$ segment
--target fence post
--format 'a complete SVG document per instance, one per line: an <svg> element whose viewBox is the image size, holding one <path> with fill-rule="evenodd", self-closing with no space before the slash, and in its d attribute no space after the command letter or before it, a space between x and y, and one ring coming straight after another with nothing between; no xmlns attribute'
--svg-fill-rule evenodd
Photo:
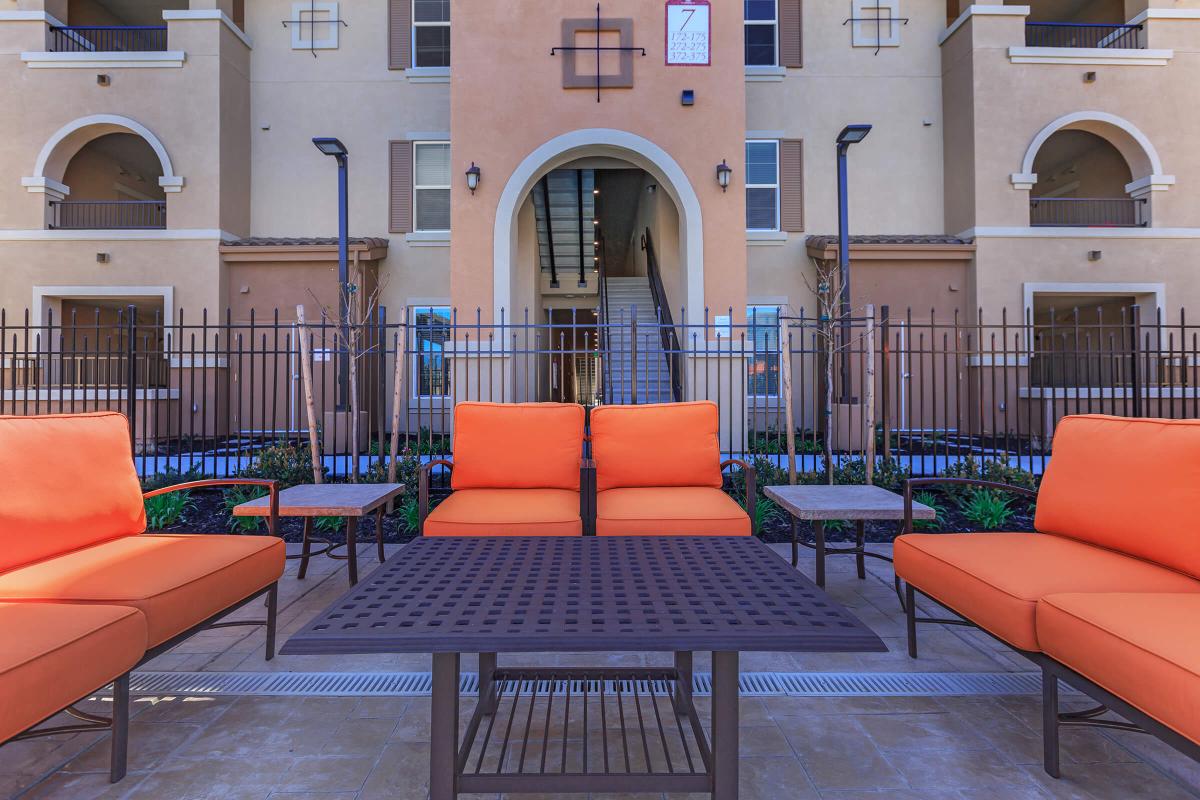
<svg viewBox="0 0 1200 800"><path fill-rule="evenodd" d="M1140 355L1140 306L1134 304L1131 309L1130 346L1130 368L1132 399L1132 410L1134 419L1142 417L1142 401Z"/></svg>
<svg viewBox="0 0 1200 800"><path fill-rule="evenodd" d="M864 354L865 365L863 411L864 440L866 480L867 485L873 484L876 450L874 429L875 423L875 312L874 304L868 304L865 309Z"/></svg>
<svg viewBox="0 0 1200 800"><path fill-rule="evenodd" d="M637 354L638 350L637 345L637 337L638 333L637 320L637 310L635 304L631 308L630 344L630 380L631 404L638 405L637 380Z"/></svg>
<svg viewBox="0 0 1200 800"><path fill-rule="evenodd" d="M130 426L131 448L136 452L136 432L137 428L136 411L136 388L137 384L136 363L137 352L136 343L136 306L131 304L127 306L126 339L126 414Z"/></svg>
<svg viewBox="0 0 1200 800"><path fill-rule="evenodd" d="M890 368L890 311L888 305L882 305L880 311L881 361L881 379L880 383L883 453L884 459L890 459L891 455L890 436L891 423Z"/></svg>
<svg viewBox="0 0 1200 800"><path fill-rule="evenodd" d="M793 404L793 395L791 365L791 351L787 317L781 314L779 318L780 375L782 400L784 405L786 432L786 442L788 462L788 479L790 485L795 485L797 481L796 458L796 443Z"/></svg>

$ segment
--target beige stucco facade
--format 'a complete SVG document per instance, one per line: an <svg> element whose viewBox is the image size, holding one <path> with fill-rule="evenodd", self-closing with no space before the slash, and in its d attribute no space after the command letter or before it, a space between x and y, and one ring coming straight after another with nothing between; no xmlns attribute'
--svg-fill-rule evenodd
<svg viewBox="0 0 1200 800"><path fill-rule="evenodd" d="M895 39L876 43L847 21L857 3L804 2L800 24L802 66L744 66L742 3L712 2L711 65L690 67L664 65L664 2L608 0L603 17L629 21L633 46L631 85L615 89L563 88L562 22L592 16L595 5L579 2L450 3L453 52L451 68L395 68L394 1L340 2L335 46L297 47L290 0L161 2L166 50L146 53L48 53L50 27L122 23L107 0L0 0L0 282L0 304L11 313L51 311L55 297L87 287L126 288L131 299L170 286L168 313L215 314L247 302L220 245L249 237L329 237L337 234L336 166L312 147L312 136L337 136L350 150L350 234L388 240L377 266L380 303L396 318L406 306L451 305L472 314L516 313L595 303L595 286L552 289L540 273L532 187L549 169L590 163L644 171L637 226L652 227L670 305L699 320L705 307L743 315L747 304L813 308L814 268L807 237L837 231L835 136L847 122L869 122L874 131L850 152L850 222L854 235L958 237L975 245L964 260L956 254L952 292L943 259L872 253L854 303L907 307L915 296L990 313L1024 310L1032 291L1088 292L1124 284L1162 284L1153 297L1166 308L1200 304L1194 264L1200 243L1200 155L1192 143L1190 95L1200 74L1200 1L1140 0L1092 3L1070 21L1135 22L1143 46L1133 49L1026 47L1026 22L1052 18L1058 3L987 5L908 0L899 7ZM1043 191L1031 167L1045 141L1058 129L1098 134L1121 155L1130 176L1121 192L1147 214L1145 227L1035 227L1030 224L1030 193ZM149 193L117 194L165 201L163 229L51 228L52 200L108 200L112 165L89 168L89 142L113 133L144 137L160 168ZM450 142L450 232L396 230L391 142ZM746 139L802 142L802 226L746 233ZM261 275L253 290L256 308L292 304L294 287L274 293ZM482 169L479 188L469 192L463 174L471 163ZM732 185L723 192L714 172L723 160L732 170ZM316 273L277 268L280 281ZM694 92L694 105L681 104L683 90Z"/></svg>

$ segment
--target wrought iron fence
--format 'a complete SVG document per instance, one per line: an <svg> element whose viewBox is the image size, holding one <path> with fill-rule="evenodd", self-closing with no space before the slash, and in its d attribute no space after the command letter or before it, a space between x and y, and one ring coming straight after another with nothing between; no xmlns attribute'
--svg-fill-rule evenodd
<svg viewBox="0 0 1200 800"><path fill-rule="evenodd" d="M1044 468L1058 419L1070 413L1105 413L1128 416L1200 417L1200 326L1188 323L1182 310L1173 322L1125 308L1040 309L1036 315L980 314L975 318L870 308L844 328L801 311L730 324L722 314L679 315L671 352L659 327L640 323L631 332L633 313L597 325L591 313L547 324L524 317L490 322L444 309L419 309L392 320L384 313L353 329L353 356L335 324L320 319L302 328L279 312L240 319L180 314L169 321L128 311L45 319L0 317L0 414L36 414L116 409L131 417L136 461L143 476L173 469L225 476L246 468L263 448L280 443L303 446L309 441L309 408L302 378L305 364L311 372L312 415L325 464L336 473L366 472L390 451L393 429L400 449L426 457L449 455L453 406L461 400L603 402L606 375L626 376L629 403L672 397L672 385L682 386L685 399L712 399L720 406L721 446L730 455L757 458L806 472L892 462L915 475L935 474L961 459L1000 460L1037 472ZM353 400L339 404L341 381L354 384ZM638 368L646 358L663 360L662 370Z"/></svg>
<svg viewBox="0 0 1200 800"><path fill-rule="evenodd" d="M167 50L167 26L51 26L48 31L47 50L54 52L159 52Z"/></svg>
<svg viewBox="0 0 1200 800"><path fill-rule="evenodd" d="M1080 48L1111 48L1136 49L1145 47L1141 35L1143 26L1139 24L1113 24L1050 22L1027 22L1025 26L1025 44L1030 47Z"/></svg>
<svg viewBox="0 0 1200 800"><path fill-rule="evenodd" d="M1087 227L1145 227L1148 223L1145 199L1124 197L1116 198L1090 198L1036 197L1030 199L1030 225L1036 226Z"/></svg>
<svg viewBox="0 0 1200 800"><path fill-rule="evenodd" d="M79 201L50 201L50 229L88 229L112 230L119 229L164 229L166 225L166 201L146 200L111 201L77 200Z"/></svg>

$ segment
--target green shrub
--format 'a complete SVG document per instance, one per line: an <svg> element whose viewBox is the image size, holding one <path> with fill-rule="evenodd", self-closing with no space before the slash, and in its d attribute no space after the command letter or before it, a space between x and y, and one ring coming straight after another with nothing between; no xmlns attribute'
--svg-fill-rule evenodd
<svg viewBox="0 0 1200 800"><path fill-rule="evenodd" d="M186 510L194 505L189 491L183 490L148 498L144 501L149 530L163 530L179 522Z"/></svg>
<svg viewBox="0 0 1200 800"><path fill-rule="evenodd" d="M319 532L328 534L337 532L343 529L344 525L344 521L342 517L332 516L315 517L314 524L314 529Z"/></svg>
<svg viewBox="0 0 1200 800"><path fill-rule="evenodd" d="M764 497L758 497L755 502L752 513L753 513L754 530L761 532L768 524L777 519L782 512L774 502Z"/></svg>
<svg viewBox="0 0 1200 800"><path fill-rule="evenodd" d="M185 472L181 472L168 466L164 472L149 476L142 480L142 488L145 492L202 479L204 475L200 465L195 465Z"/></svg>
<svg viewBox="0 0 1200 800"><path fill-rule="evenodd" d="M225 490L223 494L223 499L225 508L230 517L229 527L234 533L248 533L257 532L262 526L264 517L254 516L234 516L232 512L234 507L267 494L268 492L260 487L237 487Z"/></svg>
<svg viewBox="0 0 1200 800"><path fill-rule="evenodd" d="M260 450L251 465L240 473L243 477L267 479L279 481L281 490L296 485L313 483L313 477L310 447L306 444L298 446L294 443L280 442ZM323 475L327 470L322 466Z"/></svg>
<svg viewBox="0 0 1200 800"><path fill-rule="evenodd" d="M1006 458L986 461L981 464L974 457L968 457L948 466L941 474L945 477L982 480L1010 485L1036 491L1039 479L1031 472L1009 464ZM945 490L948 496L965 512L967 504L978 494L987 494L997 501L1003 499L1010 510L1010 515L1020 508L1028 508L1034 505L1033 501L999 490L981 489L974 487L949 485Z"/></svg>
<svg viewBox="0 0 1200 800"><path fill-rule="evenodd" d="M1004 527L1013 514L1009 499L991 491L975 491L962 503L961 509L965 517L976 526L985 530L996 530Z"/></svg>
<svg viewBox="0 0 1200 800"><path fill-rule="evenodd" d="M901 490L904 482L909 476L909 471L894 458L878 458L876 462L873 475L873 484L887 490L897 492ZM834 468L834 484L866 484L866 460L859 458L844 460Z"/></svg>
<svg viewBox="0 0 1200 800"><path fill-rule="evenodd" d="M405 447L397 453L397 461L396 482L405 485L404 496L416 496L418 489L419 472L421 465L421 459L419 454L410 448ZM373 462L364 476L364 481L371 483L383 483L388 482L388 457L384 456Z"/></svg>
<svg viewBox="0 0 1200 800"><path fill-rule="evenodd" d="M398 506L397 511L399 517L402 530L406 533L411 534L416 534L419 529L419 505L415 496L405 498Z"/></svg>
<svg viewBox="0 0 1200 800"><path fill-rule="evenodd" d="M936 530L943 519L945 511L940 497L929 491L920 491L913 495L914 501L929 507L935 511L935 520L913 520L913 530Z"/></svg>

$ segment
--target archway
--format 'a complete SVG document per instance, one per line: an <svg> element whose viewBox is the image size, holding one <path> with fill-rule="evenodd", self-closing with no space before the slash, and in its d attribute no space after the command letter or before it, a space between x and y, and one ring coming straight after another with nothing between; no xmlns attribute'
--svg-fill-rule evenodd
<svg viewBox="0 0 1200 800"><path fill-rule="evenodd" d="M1142 197L1152 191L1166 190L1175 183L1175 176L1165 174L1159 155L1147 136L1129 121L1107 112L1085 111L1062 116L1045 126L1033 139L1025 152L1020 171L1012 174L1011 181L1016 189L1032 190L1039 180L1034 164L1041 149L1052 136L1061 131L1083 131L1102 138L1118 151L1130 169L1131 180L1123 189L1131 197Z"/></svg>
<svg viewBox="0 0 1200 800"><path fill-rule="evenodd" d="M92 115L75 120L59 129L47 141L38 155L32 175L21 180L29 192L49 194L61 199L70 193L70 187L64 181L67 168L71 161L89 142L111 134L131 134L140 138L150 147L161 168L158 185L164 193L181 192L185 180L176 174L168 152L159 138L145 126L130 118L116 115Z"/></svg>
<svg viewBox="0 0 1200 800"><path fill-rule="evenodd" d="M1037 180L1030 193L1030 225L1035 226L1099 227L1142 227L1149 221L1147 198L1128 196L1126 188L1132 181L1131 168L1118 149L1105 138L1085 130L1059 130L1050 136L1039 150L1033 165Z"/></svg>
<svg viewBox="0 0 1200 800"><path fill-rule="evenodd" d="M564 134L548 141L533 151L521 162L508 179L497 206L493 247L493 304L497 310L510 308L514 293L515 265L519 263L517 218L522 205L536 183L545 175L567 163L587 158L617 159L649 173L669 196L678 210L679 221L678 228L680 268L685 278L685 308L688 324L702 324L704 313L703 223L699 199L680 165L659 146L641 136L617 129L583 129Z"/></svg>

